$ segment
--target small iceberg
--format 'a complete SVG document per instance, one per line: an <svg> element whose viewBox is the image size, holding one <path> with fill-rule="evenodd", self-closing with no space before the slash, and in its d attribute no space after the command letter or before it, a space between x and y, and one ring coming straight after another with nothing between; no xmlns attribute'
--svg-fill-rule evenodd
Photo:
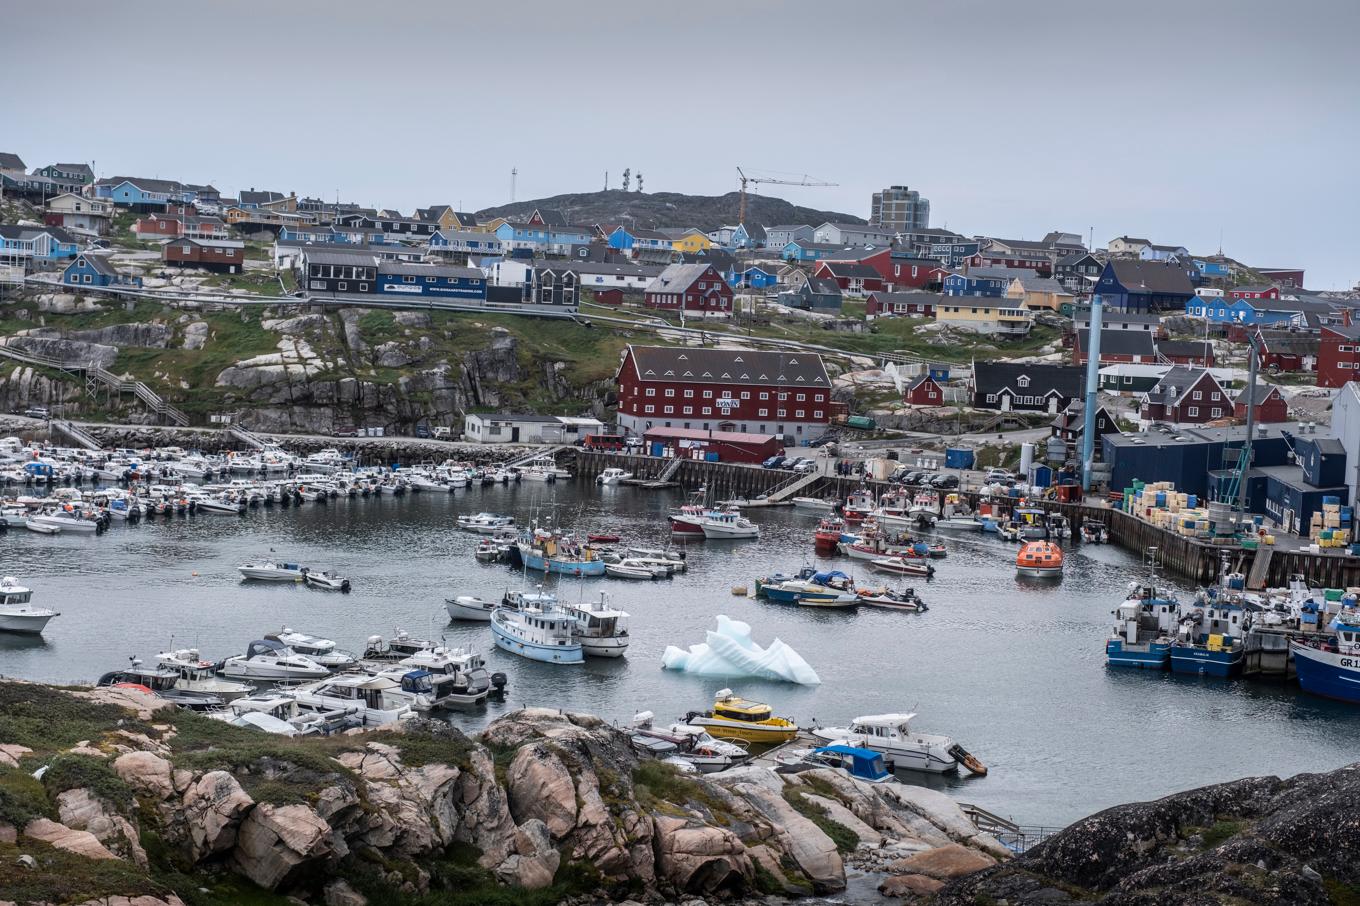
<svg viewBox="0 0 1360 906"><path fill-rule="evenodd" d="M811 666L793 649L777 638L765 649L751 639L751 625L719 614L716 631L707 631L705 643L691 646L687 651L675 646L667 646L662 658L664 668L701 676L754 678L774 680L806 685L820 684L821 680Z"/></svg>

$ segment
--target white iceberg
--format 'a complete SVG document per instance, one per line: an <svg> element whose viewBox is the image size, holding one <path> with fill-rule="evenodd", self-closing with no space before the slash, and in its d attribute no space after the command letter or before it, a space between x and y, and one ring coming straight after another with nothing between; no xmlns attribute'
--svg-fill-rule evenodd
<svg viewBox="0 0 1360 906"><path fill-rule="evenodd" d="M820 684L821 680L811 666L793 649L777 638L765 649L752 641L750 624L718 614L716 631L707 631L705 643L691 646L687 651L675 646L668 646L663 654L663 668L707 677L744 677L774 680L806 685Z"/></svg>

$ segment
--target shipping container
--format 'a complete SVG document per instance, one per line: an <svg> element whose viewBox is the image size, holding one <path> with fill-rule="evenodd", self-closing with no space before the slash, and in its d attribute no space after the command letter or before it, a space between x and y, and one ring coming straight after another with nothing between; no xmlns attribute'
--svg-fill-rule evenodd
<svg viewBox="0 0 1360 906"><path fill-rule="evenodd" d="M947 448L945 454L945 466L948 468L969 469L973 468L975 461L975 454L972 449L964 448Z"/></svg>

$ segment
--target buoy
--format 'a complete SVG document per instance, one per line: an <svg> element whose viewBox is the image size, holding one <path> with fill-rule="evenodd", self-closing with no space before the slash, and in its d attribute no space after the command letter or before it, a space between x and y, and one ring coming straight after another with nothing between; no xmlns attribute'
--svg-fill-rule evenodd
<svg viewBox="0 0 1360 906"><path fill-rule="evenodd" d="M735 596L748 596L748 590L746 586L742 585L732 587L732 594Z"/></svg>
<svg viewBox="0 0 1360 906"><path fill-rule="evenodd" d="M197 577L199 575L198 571L194 571L190 574L195 577Z"/></svg>

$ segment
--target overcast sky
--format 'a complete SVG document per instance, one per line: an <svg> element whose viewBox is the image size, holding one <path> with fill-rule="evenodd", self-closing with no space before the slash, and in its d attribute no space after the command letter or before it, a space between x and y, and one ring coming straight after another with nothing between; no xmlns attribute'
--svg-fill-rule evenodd
<svg viewBox="0 0 1360 906"><path fill-rule="evenodd" d="M763 187L796 203L867 216L872 190L905 183L931 198L932 225L1011 238L1037 238L1052 228L1093 234L1098 246L1123 233L1210 254L1218 248L1250 264L1306 267L1310 288L1348 288L1359 279L1360 3L1355 0L1155 0L1117 4L1072 0L982 0L850 2L539 2L451 3L255 2L207 3L67 0L58 19L41 3L6 3L0 14L0 67L15 98L0 111L0 150L17 151L29 166L93 160L98 174L155 176L213 184L227 193L252 186L400 208L444 202L474 209L510 201L510 169L518 168L518 199L602 188L606 169L615 188L624 167L644 171L646 190L717 194L735 189L738 164L749 174L805 173L840 185L830 188Z"/></svg>

